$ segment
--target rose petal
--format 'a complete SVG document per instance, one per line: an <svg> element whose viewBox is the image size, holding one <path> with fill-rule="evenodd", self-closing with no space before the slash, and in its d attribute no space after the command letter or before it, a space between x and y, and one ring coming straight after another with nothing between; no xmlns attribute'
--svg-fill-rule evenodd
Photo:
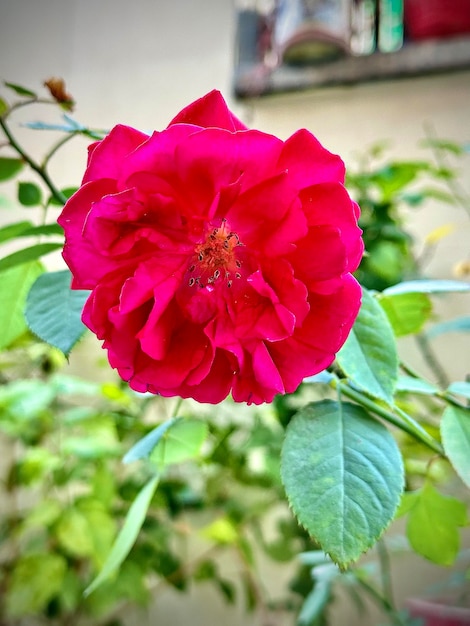
<svg viewBox="0 0 470 626"><path fill-rule="evenodd" d="M107 179L101 179L84 185L67 201L58 222L64 229L66 237L63 256L73 275L72 288L77 289L91 289L108 273L115 269L114 263L101 254L92 243L83 237L83 230L86 219L92 209L93 203L105 195L115 191L114 181Z"/></svg>
<svg viewBox="0 0 470 626"><path fill-rule="evenodd" d="M355 271L362 257L364 246L361 238L362 230L357 226L358 207L356 203L351 200L345 188L340 183L323 183L304 189L300 195L309 226L332 226L338 228L343 246L346 252L347 266L347 271Z"/></svg>
<svg viewBox="0 0 470 626"><path fill-rule="evenodd" d="M272 171L282 148L282 142L273 136L255 131L246 131L235 134L217 128L210 128L202 132L192 134L179 143L175 151L176 160L174 164L186 196L190 201L192 210L202 215L208 215L208 198L213 198L220 190L240 181L241 190L248 188L268 175L272 175Z"/></svg>
<svg viewBox="0 0 470 626"><path fill-rule="evenodd" d="M194 124L205 128L214 127L224 129L231 131L245 130L246 126L235 116L230 112L224 99L219 91L213 90L201 98L195 101L186 107L170 122L169 126L176 124Z"/></svg>
<svg viewBox="0 0 470 626"><path fill-rule="evenodd" d="M281 256L295 250L294 242L303 237L307 231L306 221L295 191L292 187L288 176L284 173L273 178L268 178L239 196L234 204L227 214L228 221L232 229L236 231L245 247L258 250L262 254L269 256Z"/></svg>
<svg viewBox="0 0 470 626"><path fill-rule="evenodd" d="M149 136L133 128L123 125L116 125L103 140L94 143L89 147L88 164L82 183L103 178L118 178L121 170L123 159L131 153L139 146L148 140Z"/></svg>
<svg viewBox="0 0 470 626"><path fill-rule="evenodd" d="M340 157L326 150L314 136L307 130L301 129L286 140L278 162L278 170L285 170L289 171L289 176L299 189L323 182L344 182L345 169L344 164Z"/></svg>

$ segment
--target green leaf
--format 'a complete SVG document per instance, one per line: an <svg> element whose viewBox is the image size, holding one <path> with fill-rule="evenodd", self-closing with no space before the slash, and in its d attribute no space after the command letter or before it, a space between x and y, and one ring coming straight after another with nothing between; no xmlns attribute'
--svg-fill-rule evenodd
<svg viewBox="0 0 470 626"><path fill-rule="evenodd" d="M50 123L39 121L28 122L23 125L27 128L34 130L54 131L70 133L76 133L81 131L81 127L75 123L70 123L67 119L65 124Z"/></svg>
<svg viewBox="0 0 470 626"><path fill-rule="evenodd" d="M0 271L8 269L12 267L36 260L45 255L53 251L63 247L63 243L43 243L41 244L37 244L27 248L20 250L0 259Z"/></svg>
<svg viewBox="0 0 470 626"><path fill-rule="evenodd" d="M62 513L62 506L58 501L54 500L42 499L28 515L25 519L23 525L24 529L27 530L37 527L42 528L46 528L55 523Z"/></svg>
<svg viewBox="0 0 470 626"><path fill-rule="evenodd" d="M33 91L25 87L15 83L4 81L4 85L12 90L18 95L27 97L36 98L37 94Z"/></svg>
<svg viewBox="0 0 470 626"><path fill-rule="evenodd" d="M160 424L135 444L126 454L123 459L123 463L127 464L128 463L145 458L148 458L153 451L155 447L160 441L165 432L174 425L176 421L183 419L181 418L173 417Z"/></svg>
<svg viewBox="0 0 470 626"><path fill-rule="evenodd" d="M175 421L167 431L163 435L159 443L150 456L151 461L156 464L159 469L172 464L178 463L198 457L202 446L208 434L208 428L207 423L197 419L187 418L187 419Z"/></svg>
<svg viewBox="0 0 470 626"><path fill-rule="evenodd" d="M23 423L32 420L49 407L53 401L55 396L54 389L40 380L32 378L30 379L21 379L15 380L5 385L0 385L0 405L2 409L6 409L9 415Z"/></svg>
<svg viewBox="0 0 470 626"><path fill-rule="evenodd" d="M435 337L444 333L451 332L470 332L470 317L465 316L457 318L434 325L433 327L426 331L426 335L431 338Z"/></svg>
<svg viewBox="0 0 470 626"><path fill-rule="evenodd" d="M323 565L331 563L331 559L324 552L320 550L313 550L298 554L298 559L301 563L310 567L314 567L318 565Z"/></svg>
<svg viewBox="0 0 470 626"><path fill-rule="evenodd" d="M393 295L409 293L438 293L461 292L466 292L470 291L470 283L466 283L461 281L447 280L438 280L425 279L421 280L415 280L403 282L397 284L384 290L382 293L386 295Z"/></svg>
<svg viewBox="0 0 470 626"><path fill-rule="evenodd" d="M93 543L90 536L90 529L87 520L82 513L72 506L65 510L55 529L56 538L62 549L71 556L82 557L90 556L93 551Z"/></svg>
<svg viewBox="0 0 470 626"><path fill-rule="evenodd" d="M2 98L0 98L0 117L2 116L9 110L9 106L6 101Z"/></svg>
<svg viewBox="0 0 470 626"><path fill-rule="evenodd" d="M226 517L222 517L215 520L200 530L200 534L211 541L223 545L228 545L237 543L239 541L240 537L236 527L232 521Z"/></svg>
<svg viewBox="0 0 470 626"><path fill-rule="evenodd" d="M81 320L81 315L85 302L89 295L88 290L70 290L71 274L67 269L63 271L46 273L39 277L30 290L27 300L25 315L30 328L38 337L61 350L67 355L86 330Z"/></svg>
<svg viewBox="0 0 470 626"><path fill-rule="evenodd" d="M49 378L49 382L57 394L64 395L74 395L83 399L84 396L98 396L100 393L100 385L95 382L88 381L80 377L57 373L53 377Z"/></svg>
<svg viewBox="0 0 470 626"><path fill-rule="evenodd" d="M403 252L403 248L399 243L385 240L380 240L369 252L369 256L365 257L369 270L377 275L389 284L400 279L404 269L404 265L405 257Z"/></svg>
<svg viewBox="0 0 470 626"><path fill-rule="evenodd" d="M96 469L91 481L91 487L93 495L108 509L110 508L116 496L117 490L116 478L113 472L105 465L99 465Z"/></svg>
<svg viewBox="0 0 470 626"><path fill-rule="evenodd" d="M384 200L388 200L392 198L410 183L422 172L429 170L429 164L425 161L404 161L402 162L392 162L387 164L383 167L375 172L373 180L382 191Z"/></svg>
<svg viewBox="0 0 470 626"><path fill-rule="evenodd" d="M78 187L74 186L76 187L67 187L60 189L61 194L67 198L67 199L71 197L78 189ZM49 199L49 203L56 206L63 206L61 202L60 202L53 196L52 195Z"/></svg>
<svg viewBox="0 0 470 626"><path fill-rule="evenodd" d="M342 567L355 560L375 543L393 518L403 489L403 469L401 457L395 441L392 436L382 424L370 418L362 408L356 405L325 400L305 407L294 416L288 426L282 452L281 474L290 505L299 521L332 559Z"/></svg>
<svg viewBox="0 0 470 626"><path fill-rule="evenodd" d="M24 165L23 160L18 158L4 157L0 157L0 181L4 181L12 178L20 172Z"/></svg>
<svg viewBox="0 0 470 626"><path fill-rule="evenodd" d="M88 534L91 545L90 555L93 563L96 569L101 569L104 565L111 549L116 535L116 523L112 515L106 511L103 503L99 500L90 497L80 500L77 504L77 509L83 517L88 526Z"/></svg>
<svg viewBox="0 0 470 626"><path fill-rule="evenodd" d="M454 406L448 406L443 413L441 424L441 433L444 449L455 470L463 481L470 487L470 409L461 408ZM467 384L470 390L470 383Z"/></svg>
<svg viewBox="0 0 470 626"><path fill-rule="evenodd" d="M0 273L0 300L3 304L0 308L0 349L7 347L27 331L27 326L23 312L28 292L31 286L37 278L43 271L42 265L36 261L14 267Z"/></svg>
<svg viewBox="0 0 470 626"><path fill-rule="evenodd" d="M394 332L397 337L419 332L425 323L429 318L432 311L432 305L431 301L427 295L422 293L404 293L393 295L379 295L377 299L384 310L392 327Z"/></svg>
<svg viewBox="0 0 470 626"><path fill-rule="evenodd" d="M64 576L60 591L59 602L62 612L72 614L80 607L82 600L82 585L78 572L69 568Z"/></svg>
<svg viewBox="0 0 470 626"><path fill-rule="evenodd" d="M10 240L22 235L23 232L33 227L33 224L29 221L22 221L20 222L12 223L0 228L0 243Z"/></svg>
<svg viewBox="0 0 470 626"><path fill-rule="evenodd" d="M447 391L454 394L463 396L470 400L470 382L464 381L457 381L450 384Z"/></svg>
<svg viewBox="0 0 470 626"><path fill-rule="evenodd" d="M353 384L369 394L390 404L393 404L393 394L398 374L398 360L393 332L384 311L377 301L367 290L363 290L363 299L361 309L351 332L347 340L337 356L337 361L340 367Z"/></svg>
<svg viewBox="0 0 470 626"><path fill-rule="evenodd" d="M42 480L47 475L51 476L51 473L61 465L59 458L54 454L45 448L35 447L29 447L17 465L17 479L19 484L26 485L31 485L38 481Z"/></svg>
<svg viewBox="0 0 470 626"><path fill-rule="evenodd" d="M42 224L39 226L35 226L32 222L26 221L21 222L15 222L12 224L8 224L0 229L0 243L21 237L36 237L39 235L58 235L63 238L64 231L60 225L55 223L49 224Z"/></svg>
<svg viewBox="0 0 470 626"><path fill-rule="evenodd" d="M126 598L131 601L142 606L148 605L151 598L151 594L147 580L145 566L130 560L123 563L116 581L112 586L118 593L116 600L116 604L122 598Z"/></svg>
<svg viewBox="0 0 470 626"><path fill-rule="evenodd" d="M64 455L77 456L84 459L101 459L107 457L115 457L122 452L116 428L115 422L110 415L97 416L87 424L86 432L81 435L70 436L63 438L61 448Z"/></svg>
<svg viewBox="0 0 470 626"><path fill-rule="evenodd" d="M40 205L42 201L42 192L40 187L34 183L26 182L18 182L18 199L21 205L29 207Z"/></svg>
<svg viewBox="0 0 470 626"><path fill-rule="evenodd" d="M449 152L457 156L460 156L464 154L464 150L463 146L455 142L447 140L439 139L428 138L419 143L425 147L432 148Z"/></svg>
<svg viewBox="0 0 470 626"><path fill-rule="evenodd" d="M159 476L157 475L149 480L141 490L132 504L129 510L121 530L99 574L85 590L85 595L89 595L107 579L116 572L127 556L136 540L143 523L159 480Z"/></svg>
<svg viewBox="0 0 470 626"><path fill-rule="evenodd" d="M67 569L66 559L57 554L44 552L32 554L21 557L16 561L6 593L6 607L7 613L11 618L15 618L30 614L42 613L51 599L60 591L63 579Z"/></svg>
<svg viewBox="0 0 470 626"><path fill-rule="evenodd" d="M326 606L331 599L332 595L332 586L339 573L337 568L333 564L329 564L323 567L323 574L321 578L315 580L315 584L312 590L305 599L298 617L297 626L311 626L318 617L323 613Z"/></svg>
<svg viewBox="0 0 470 626"><path fill-rule="evenodd" d="M397 381L396 390L398 392L408 392L420 394L425 395L433 395L439 392L439 389L434 385L426 381L419 378L415 378L410 376L400 376Z"/></svg>
<svg viewBox="0 0 470 626"><path fill-rule="evenodd" d="M63 237L64 232L62 228L59 224L55 223L50 223L37 226L33 226L22 233L18 236L28 236L51 235L57 235Z"/></svg>
<svg viewBox="0 0 470 626"><path fill-rule="evenodd" d="M416 552L431 561L440 565L450 565L454 562L459 550L459 536L458 527L467 524L466 508L464 503L454 498L441 495L429 482L421 490L412 494L414 498L408 512L407 535L411 545Z"/></svg>

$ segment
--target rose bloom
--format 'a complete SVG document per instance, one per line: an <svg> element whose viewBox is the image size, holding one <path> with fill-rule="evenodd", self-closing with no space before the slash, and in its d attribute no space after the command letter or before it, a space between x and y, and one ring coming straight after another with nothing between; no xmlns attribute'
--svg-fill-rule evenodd
<svg viewBox="0 0 470 626"><path fill-rule="evenodd" d="M285 141L266 133L247 129L229 110L220 93L214 90L179 113L165 130L148 135L126 126L118 125L103 140L91 145L82 187L67 201L59 220L67 235L63 255L73 274L72 289L92 290L81 319L104 343L110 363L135 391L193 398L201 402L219 403L230 393L235 401L259 404L272 401L275 395L295 391L303 379L329 366L349 333L360 307L361 289L351 274L357 267L363 252L361 232L357 225L358 208L344 188L344 165L340 158L327 151L310 132L301 129Z"/></svg>

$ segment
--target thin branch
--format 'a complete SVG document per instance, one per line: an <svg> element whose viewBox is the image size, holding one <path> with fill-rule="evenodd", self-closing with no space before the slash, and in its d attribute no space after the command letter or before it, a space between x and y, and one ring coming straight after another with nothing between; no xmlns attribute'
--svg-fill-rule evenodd
<svg viewBox="0 0 470 626"><path fill-rule="evenodd" d="M376 589L364 580L360 578L357 579L359 585L365 589L371 597L386 613L392 621L395 626L406 626L407 623L400 615L395 609L393 605L389 602L387 598L383 597Z"/></svg>
<svg viewBox="0 0 470 626"><path fill-rule="evenodd" d="M390 557L387 548L383 539L379 539L377 543L377 550L379 558L382 587L383 596L386 598L391 606L395 607L394 596L391 575L391 566Z"/></svg>
<svg viewBox="0 0 470 626"><path fill-rule="evenodd" d="M47 171L34 161L21 147L13 136L6 123L5 118L0 118L0 126L3 130L11 146L21 157L42 179L49 189L56 200L63 205L68 200L65 196L54 184L48 174Z"/></svg>
<svg viewBox="0 0 470 626"><path fill-rule="evenodd" d="M449 386L449 380L447 374L434 353L427 336L421 333L414 336L418 346L418 347L430 369L436 377L438 383L443 389Z"/></svg>
<svg viewBox="0 0 470 626"><path fill-rule="evenodd" d="M80 134L80 130L75 132L72 132L68 134L56 143L49 151L45 156L41 164L41 168L44 170L50 160L59 149L69 141L73 138Z"/></svg>

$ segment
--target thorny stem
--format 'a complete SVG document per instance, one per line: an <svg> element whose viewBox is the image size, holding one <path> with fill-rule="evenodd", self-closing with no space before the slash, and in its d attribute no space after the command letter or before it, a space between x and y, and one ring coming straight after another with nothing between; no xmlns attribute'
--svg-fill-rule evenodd
<svg viewBox="0 0 470 626"><path fill-rule="evenodd" d="M432 437L414 420L403 411L400 411L400 417L368 398L367 396L353 388L347 383L342 382L335 377L330 383L333 388L339 388L342 394L352 399L362 406L413 437L433 450L440 455L445 456L442 446Z"/></svg>
<svg viewBox="0 0 470 626"><path fill-rule="evenodd" d="M36 163L21 147L13 136L5 121L5 117L0 117L0 126L5 134L11 146L34 171L40 176L51 192L54 198L61 204L64 205L67 199L63 193L57 188L49 176L45 168Z"/></svg>

